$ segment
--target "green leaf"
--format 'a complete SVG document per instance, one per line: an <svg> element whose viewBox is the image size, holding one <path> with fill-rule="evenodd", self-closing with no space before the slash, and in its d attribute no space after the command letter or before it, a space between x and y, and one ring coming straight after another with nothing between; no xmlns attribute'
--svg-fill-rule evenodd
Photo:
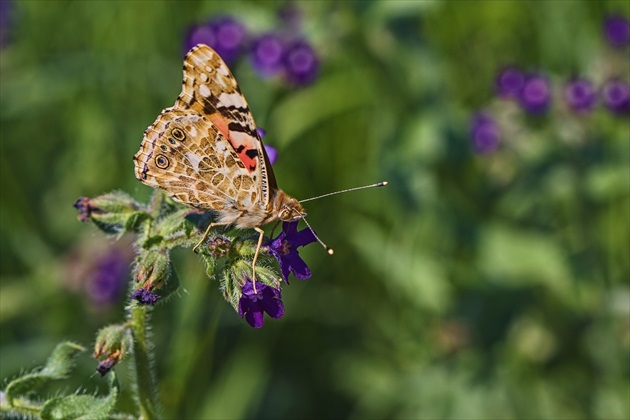
<svg viewBox="0 0 630 420"><path fill-rule="evenodd" d="M170 236L174 234L183 229L183 223L187 214L190 213L190 209L181 209L160 219L157 223L155 229L156 234L166 237Z"/></svg>
<svg viewBox="0 0 630 420"><path fill-rule="evenodd" d="M69 372L73 366L73 359L79 353L85 350L85 348L75 343L69 342L63 342L58 345L49 358L45 367L38 372L27 374L16 379L10 382L6 389L6 398L11 405L14 400L20 396L32 392L41 385L55 379L63 379Z"/></svg>
<svg viewBox="0 0 630 420"><path fill-rule="evenodd" d="M111 371L109 383L110 392L106 397L100 398L89 395L74 395L54 398L46 402L41 412L42 419L66 419L70 418L77 419L105 419L110 417L118 398L119 392L119 385L114 372Z"/></svg>
<svg viewBox="0 0 630 420"><path fill-rule="evenodd" d="M481 241L479 267L484 274L498 283L506 286L519 287L526 285L542 284L562 297L570 298L572 292L571 283L571 278L564 249L559 245L556 235L539 232L527 231L504 224L496 223L485 227Z"/></svg>

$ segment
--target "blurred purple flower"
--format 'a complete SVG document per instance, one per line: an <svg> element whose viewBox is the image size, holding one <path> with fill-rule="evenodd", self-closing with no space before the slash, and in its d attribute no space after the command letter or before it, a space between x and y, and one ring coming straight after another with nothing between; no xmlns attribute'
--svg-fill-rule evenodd
<svg viewBox="0 0 630 420"><path fill-rule="evenodd" d="M239 300L238 313L240 317L245 317L246 321L254 328L261 328L264 323L264 312L276 319L282 317L284 313L284 305L281 299L281 294L280 290L259 282L255 286L250 279L246 278L246 282L242 288L242 295Z"/></svg>
<svg viewBox="0 0 630 420"><path fill-rule="evenodd" d="M12 23L10 14L11 15L13 11L13 2L10 0L0 0L0 48L4 46L8 41L10 27Z"/></svg>
<svg viewBox="0 0 630 420"><path fill-rule="evenodd" d="M593 85L589 80L581 79L576 79L567 84L564 91L564 98L569 107L573 110L579 113L585 113L591 111L597 100L597 96Z"/></svg>
<svg viewBox="0 0 630 420"><path fill-rule="evenodd" d="M525 76L521 70L512 66L510 66L503 69L498 75L495 82L496 91L499 96L505 98L510 98L514 99L518 98L525 83Z"/></svg>
<svg viewBox="0 0 630 420"><path fill-rule="evenodd" d="M271 165L275 164L276 161L278 156L278 153L276 149L270 145L264 144L265 152L269 161ZM265 130L259 127L258 126L257 131L257 132L260 138L263 139L266 134Z"/></svg>
<svg viewBox="0 0 630 420"><path fill-rule="evenodd" d="M604 33L610 45L617 48L621 48L624 47L630 43L630 23L628 19L620 15L608 15L604 21Z"/></svg>
<svg viewBox="0 0 630 420"><path fill-rule="evenodd" d="M602 100L606 107L615 114L622 115L630 113L630 85L617 79L612 79L605 83L602 89Z"/></svg>
<svg viewBox="0 0 630 420"><path fill-rule="evenodd" d="M140 304L147 305L155 305L160 298L160 296L146 289L141 287L133 291L130 298L137 300Z"/></svg>
<svg viewBox="0 0 630 420"><path fill-rule="evenodd" d="M300 231L297 231L298 220L293 222L283 222L282 232L274 239L264 246L278 261L282 274L284 280L288 283L288 276L292 271L296 278L304 280L310 278L311 272L306 264L299 255L297 248L316 241L316 237L311 229L306 228Z"/></svg>
<svg viewBox="0 0 630 420"><path fill-rule="evenodd" d="M282 67L282 62L285 51L284 41L279 34L271 33L267 33L257 38L252 42L251 51L251 58L254 69L263 77L269 77L274 75L280 71Z"/></svg>
<svg viewBox="0 0 630 420"><path fill-rule="evenodd" d="M288 46L285 53L283 61L286 78L291 82L298 85L306 85L311 83L317 78L319 71L319 60L314 50L310 44L303 40L297 40Z"/></svg>
<svg viewBox="0 0 630 420"><path fill-rule="evenodd" d="M487 114L479 113L473 116L470 125L470 135L473 143L473 147L476 152L482 154L489 153L497 149L500 139L500 132L497 124L494 118Z"/></svg>
<svg viewBox="0 0 630 420"><path fill-rule="evenodd" d="M297 31L300 27L302 22L302 11L298 5L293 2L289 2L280 8L278 12L278 16L287 28L293 31Z"/></svg>
<svg viewBox="0 0 630 420"><path fill-rule="evenodd" d="M230 17L221 17L199 25L192 26L189 31L185 41L186 52L199 43L205 44L213 48L222 58L228 65L232 64L243 50L247 34L245 27L238 21Z"/></svg>
<svg viewBox="0 0 630 420"><path fill-rule="evenodd" d="M120 297L121 293L125 286L130 271L129 264L129 258L126 253L119 249L114 248L97 260L92 270L90 280L87 286L87 291L92 301L99 304L106 304L115 302Z"/></svg>
<svg viewBox="0 0 630 420"><path fill-rule="evenodd" d="M540 114L546 112L551 102L551 89L549 81L545 76L538 74L533 74L526 77L522 90L521 90L518 98L521 106L527 112L535 114Z"/></svg>
<svg viewBox="0 0 630 420"><path fill-rule="evenodd" d="M277 160L278 155L278 151L273 147L269 145L265 144L264 147L268 158L271 165L274 165Z"/></svg>

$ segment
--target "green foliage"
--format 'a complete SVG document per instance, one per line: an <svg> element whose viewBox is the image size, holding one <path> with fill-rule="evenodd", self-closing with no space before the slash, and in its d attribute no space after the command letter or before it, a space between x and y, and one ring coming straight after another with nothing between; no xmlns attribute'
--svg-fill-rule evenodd
<svg viewBox="0 0 630 420"><path fill-rule="evenodd" d="M252 231L235 238L216 230L216 255L201 253L206 266L189 250L201 233L185 210L136 181L131 160L147 127L179 94L184 38L190 24L228 13L243 21L253 34L280 28L275 15L284 2L125 2L15 1L10 36L0 51L0 277L0 378L12 378L67 337L87 343L103 325L119 326L132 341L116 370L121 385L113 384L109 394L118 393L116 411L170 418L570 418L627 419L630 415L629 393L630 315L630 125L599 104L591 114L575 115L563 105L562 84L577 74L600 86L611 75L630 81L627 51L610 48L602 37L602 21L609 12L630 16L627 1L382 1L362 2L301 2L302 32L320 54L322 72L314 84L297 90L257 75L246 58L231 66L259 126L268 130L264 141L280 149L274 169L280 188L298 199L381 180L389 181L388 187L305 203L309 222L336 253L331 258L314 245L301 252L314 275L306 282L294 280L283 291L286 315L254 331L232 312L216 288L236 302L234 276L251 271ZM125 250L127 260L161 262L156 272L172 271L161 293L170 299L150 310L123 298L152 276L147 269L139 284L123 272L117 293L99 301L96 296L110 250ZM494 76L507 64L547 72L554 86L552 107L546 115L528 116L512 103L495 99ZM477 155L470 145L469 116L482 109L502 120L501 145L493 154ZM121 190L96 207L121 209L115 216L93 212L110 237L76 221L75 199ZM67 381L69 389L86 388L97 362L79 364ZM23 389L12 400L43 410ZM207 279L218 272L226 288ZM55 411L69 417L79 411Z"/></svg>
<svg viewBox="0 0 630 420"><path fill-rule="evenodd" d="M28 417L38 417L44 419L58 419L77 418L104 419L111 418L116 403L119 395L119 387L115 374L109 375L109 394L101 398L94 395L79 394L63 396L56 396L43 401L34 400L35 392L45 384L49 382L66 378L72 370L76 356L86 349L72 342L65 342L58 345L48 359L44 367L31 373L25 374L10 381L7 385L4 397L0 403L0 412L3 416Z"/></svg>

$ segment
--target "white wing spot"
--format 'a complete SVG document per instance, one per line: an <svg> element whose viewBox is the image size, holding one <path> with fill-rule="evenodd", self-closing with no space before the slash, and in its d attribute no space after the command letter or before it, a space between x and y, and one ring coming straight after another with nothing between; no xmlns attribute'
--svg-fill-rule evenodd
<svg viewBox="0 0 630 420"><path fill-rule="evenodd" d="M239 108L247 108L247 105L243 97L238 93L224 93L219 96L219 100L222 105L233 106Z"/></svg>
<svg viewBox="0 0 630 420"><path fill-rule="evenodd" d="M188 152L184 154L188 160L191 164L193 168L196 172L199 172L199 164L201 160L200 157L193 153Z"/></svg>
<svg viewBox="0 0 630 420"><path fill-rule="evenodd" d="M205 83L206 82L208 81L208 77L206 73L201 73L200 76L201 81Z"/></svg>
<svg viewBox="0 0 630 420"><path fill-rule="evenodd" d="M217 67L217 72L222 75L227 76L229 75L229 70L225 64Z"/></svg>
<svg viewBox="0 0 630 420"><path fill-rule="evenodd" d="M211 94L210 90L207 85L203 84L199 86L199 93L204 97L209 97Z"/></svg>

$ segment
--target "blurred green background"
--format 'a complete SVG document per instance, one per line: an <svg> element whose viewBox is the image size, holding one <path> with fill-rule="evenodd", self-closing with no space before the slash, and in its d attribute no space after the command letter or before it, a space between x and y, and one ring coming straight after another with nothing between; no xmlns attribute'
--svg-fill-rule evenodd
<svg viewBox="0 0 630 420"><path fill-rule="evenodd" d="M506 108L494 98L493 82L498 71L507 64L546 71L558 83L580 73L600 83L609 63L627 60L627 52L613 51L602 37L602 21L609 12L630 16L626 1L400 1L310 2L296 3L302 12L302 31L321 57L321 75L312 85L294 90L257 76L245 58L232 67L267 142L280 150L274 169L281 189L300 198L387 179L389 187L308 202L309 220L323 240L336 250L332 258L314 244L300 252L314 273L309 281L294 280L284 289L285 317L267 321L261 331L250 328L221 297L216 283L205 278L203 263L188 249L176 250L174 265L182 285L179 294L155 310L152 320L160 398L166 418L577 418L622 419L630 418L630 125L600 108L582 118L556 108L541 118L521 116L510 123L519 140L507 138L496 152L478 156L469 145L468 118L483 107ZM90 347L99 327L124 319L124 292L106 301L95 299L89 283L98 260L113 250L130 262L129 240L112 241L90 225L78 223L73 203L78 198L120 189L146 201L152 191L134 179L132 158L146 128L163 108L171 106L180 90L184 37L189 26L226 13L240 20L254 33L274 30L283 2L13 1L0 55L1 217L0 379L42 364L57 342L69 338ZM86 353L65 386L104 389L103 380L93 374L96 362ZM116 367L125 394L127 365ZM133 403L123 395L119 410L130 411ZM628 82L627 64L618 74Z"/></svg>

